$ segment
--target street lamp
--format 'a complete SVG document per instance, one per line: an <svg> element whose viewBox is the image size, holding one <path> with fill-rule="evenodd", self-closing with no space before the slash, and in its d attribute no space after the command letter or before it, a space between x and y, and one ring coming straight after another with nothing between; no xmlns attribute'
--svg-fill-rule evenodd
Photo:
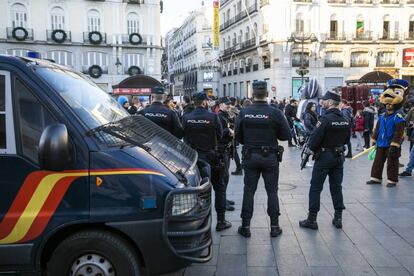
<svg viewBox="0 0 414 276"><path fill-rule="evenodd" d="M120 74L119 69L120 66L122 66L122 64L118 56L115 64L115 65L117 69L117 74Z"/></svg>
<svg viewBox="0 0 414 276"><path fill-rule="evenodd" d="M318 41L318 40L314 34L306 34L302 33L296 34L296 33L291 35L291 37L289 37L287 41L291 43L300 43L301 45L300 68L295 71L301 76L301 85L305 84L304 83L304 76L308 74L309 74L309 70L307 66L305 66L304 59L304 47L305 43L313 43Z"/></svg>

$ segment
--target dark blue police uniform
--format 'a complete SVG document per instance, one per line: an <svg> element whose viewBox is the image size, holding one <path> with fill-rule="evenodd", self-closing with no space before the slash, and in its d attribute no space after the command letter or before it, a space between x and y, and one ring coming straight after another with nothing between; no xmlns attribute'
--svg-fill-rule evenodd
<svg viewBox="0 0 414 276"><path fill-rule="evenodd" d="M335 218L333 222L338 228L342 228L342 211L345 207L343 201L342 187L343 175L343 165L345 160L344 151L344 146L350 141L350 122L344 116L338 108L332 108L327 110L325 114L320 119L319 125L311 135L308 145L310 150L315 153L315 164L313 168L310 191L309 192L309 212L308 219L300 222L300 226L317 230L318 227L316 222L317 214L320 210L320 195L323 189L323 185L328 175L329 177L330 190L335 212ZM331 99L340 102L340 96L332 92L327 92L323 99L327 100Z"/></svg>
<svg viewBox="0 0 414 276"><path fill-rule="evenodd" d="M226 201L226 187L223 176L224 170L224 161L218 153L218 142L223 138L223 129L218 115L209 111L201 106L197 106L193 112L183 115L184 141L187 143L198 152L199 158L209 164L211 168L211 180L215 194L215 207L217 214L217 219L218 223L216 229L219 231L228 228L229 223L225 221ZM194 95L194 100L208 98L204 93L198 93Z"/></svg>
<svg viewBox="0 0 414 276"><path fill-rule="evenodd" d="M153 102L150 106L140 111L139 114L144 116L159 126L163 128L175 136L179 139L183 138L184 132L178 116L176 112L163 105L163 103L159 102ZM154 88L153 94L164 94L163 88Z"/></svg>
<svg viewBox="0 0 414 276"><path fill-rule="evenodd" d="M239 233L246 237L250 237L250 221L253 215L254 200L254 196L260 176L264 178L265 186L268 197L268 205L267 212L271 219L273 225L278 227L279 208L278 193L279 164L280 160L278 140L287 141L291 137L289 125L283 113L279 110L271 106L265 101L255 101L252 105L242 110L236 124L236 140L243 145L243 169L245 170L243 203L241 217L243 220L243 225L239 229ZM252 93L267 91L267 86L266 82L255 82L253 85L254 92Z"/></svg>

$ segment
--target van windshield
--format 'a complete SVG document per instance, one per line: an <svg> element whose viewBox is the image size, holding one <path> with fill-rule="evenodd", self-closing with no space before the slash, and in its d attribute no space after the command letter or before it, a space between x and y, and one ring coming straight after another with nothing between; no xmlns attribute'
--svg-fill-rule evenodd
<svg viewBox="0 0 414 276"><path fill-rule="evenodd" d="M83 76L75 72L57 67L36 67L36 71L52 88L56 90L59 94L89 129L93 129L102 125L117 121L129 116L128 112L117 103L113 98L94 83Z"/></svg>

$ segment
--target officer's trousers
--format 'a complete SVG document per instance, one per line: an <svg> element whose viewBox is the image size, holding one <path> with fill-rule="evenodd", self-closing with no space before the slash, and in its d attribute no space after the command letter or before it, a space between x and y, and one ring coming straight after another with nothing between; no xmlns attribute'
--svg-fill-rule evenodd
<svg viewBox="0 0 414 276"><path fill-rule="evenodd" d="M327 176L329 176L330 191L331 195L333 201L334 209L339 211L345 209L343 201L342 186L343 176L343 172L344 156L338 156L332 151L325 152L321 152L314 165L313 170L309 195L309 211L316 213L320 211L320 195L323 189L323 186Z"/></svg>
<svg viewBox="0 0 414 276"><path fill-rule="evenodd" d="M221 165L217 163L219 158L214 158L212 155L217 153L210 153L198 152L200 159L206 162L210 165L211 171L211 180L212 184L215 194L215 209L218 217L224 217L226 209L226 185L224 181L224 168L225 170L224 162L221 162Z"/></svg>
<svg viewBox="0 0 414 276"><path fill-rule="evenodd" d="M251 153L249 157L243 156L242 166L245 172L244 177L244 187L243 202L241 216L242 219L250 220L253 216L254 204L254 197L260 176L263 177L268 198L267 211L268 215L272 218L276 218L280 216L279 209L278 189L279 167L279 162L276 153L269 153L267 157L259 153Z"/></svg>

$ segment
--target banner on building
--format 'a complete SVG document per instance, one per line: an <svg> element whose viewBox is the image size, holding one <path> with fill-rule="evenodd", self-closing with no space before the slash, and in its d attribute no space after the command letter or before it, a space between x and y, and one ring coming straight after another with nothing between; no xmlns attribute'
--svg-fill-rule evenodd
<svg viewBox="0 0 414 276"><path fill-rule="evenodd" d="M357 21L357 27L356 25L357 29L357 34L363 34L364 32L364 22L362 21Z"/></svg>
<svg viewBox="0 0 414 276"><path fill-rule="evenodd" d="M408 48L403 50L403 67L414 67L414 48Z"/></svg>
<svg viewBox="0 0 414 276"><path fill-rule="evenodd" d="M214 48L217 49L219 48L219 44L220 28L219 9L220 5L218 0L214 0L213 3L214 10L213 27L213 40Z"/></svg>

